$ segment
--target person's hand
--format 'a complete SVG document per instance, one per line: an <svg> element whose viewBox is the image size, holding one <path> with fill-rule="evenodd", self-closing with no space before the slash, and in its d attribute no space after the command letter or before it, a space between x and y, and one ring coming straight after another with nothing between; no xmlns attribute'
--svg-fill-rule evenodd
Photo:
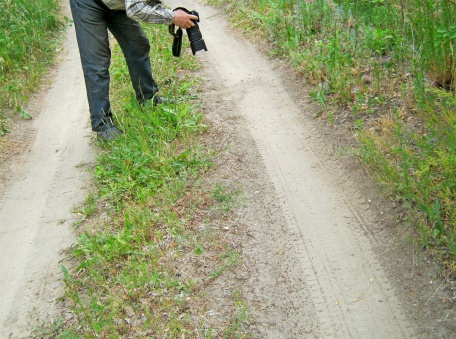
<svg viewBox="0 0 456 339"><path fill-rule="evenodd" d="M174 12L174 19L173 23L177 26L183 29L187 29L193 27L195 24L192 20L198 21L198 17L194 15L189 14L182 10L178 10Z"/></svg>

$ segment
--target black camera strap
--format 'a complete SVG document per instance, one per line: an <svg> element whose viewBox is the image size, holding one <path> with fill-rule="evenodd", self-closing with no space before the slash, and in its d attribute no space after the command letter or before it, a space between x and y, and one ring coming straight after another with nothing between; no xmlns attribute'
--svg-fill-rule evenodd
<svg viewBox="0 0 456 339"><path fill-rule="evenodd" d="M173 38L172 52L173 56L178 57L182 56L181 55L182 44L183 34L183 30L179 27L176 32L175 30L175 24L171 24L169 27L169 31L172 36L173 34L174 40ZM177 7L172 11L182 10L186 12L187 13L191 13L185 8L181 7Z"/></svg>
<svg viewBox="0 0 456 339"><path fill-rule="evenodd" d="M178 10L182 10L188 14L192 14L192 12L187 9L183 7L178 7L173 10L174 12ZM199 19L199 17L197 21L198 23Z"/></svg>
<svg viewBox="0 0 456 339"><path fill-rule="evenodd" d="M174 32L175 26L173 23L169 28L170 33L174 36L172 48L172 52L173 56L177 57L181 57L181 53L183 34L183 30L179 27L176 32Z"/></svg>

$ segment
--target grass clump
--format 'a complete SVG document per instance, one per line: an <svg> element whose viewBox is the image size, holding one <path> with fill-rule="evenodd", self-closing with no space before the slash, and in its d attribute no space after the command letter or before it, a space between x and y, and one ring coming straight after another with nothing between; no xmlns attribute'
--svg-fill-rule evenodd
<svg viewBox="0 0 456 339"><path fill-rule="evenodd" d="M422 243L435 251L446 266L455 272L456 244L456 184L455 180L456 166L456 100L453 95L441 90L435 89L427 91L429 96L432 100L424 102L419 119L408 119L407 115L398 110L390 115L378 120L377 127L366 130L360 134L361 142L361 156L377 170L383 183L388 187L396 199L401 201L411 210L410 216L415 223L422 236Z"/></svg>
<svg viewBox="0 0 456 339"><path fill-rule="evenodd" d="M409 216L415 220L424 245L436 253L444 265L455 272L456 217L454 204L456 183L455 134L455 99L456 81L455 54L456 32L456 8L451 0L354 0L317 0L313 1L295 0L266 0L232 1L208 0L210 4L221 5L228 11L235 25L254 37L262 36L268 43L268 50L271 54L285 58L311 85L310 95L322 108L320 114L330 125L347 127L358 137L359 147L357 153L377 170L379 177L393 197L405 203L409 208Z"/></svg>
<svg viewBox="0 0 456 339"><path fill-rule="evenodd" d="M199 68L194 57L189 54L177 59L172 58L166 26L144 26L154 49L151 54L155 77L162 85L161 95L173 97L178 101L176 105L140 107L133 97L127 69L119 48L115 47L111 69L113 77L112 100L116 121L125 134L115 142L102 144L94 171L97 189L87 197L85 205L80 210L84 220L78 224L79 238L73 249L75 261L69 268L63 267L64 279L67 289L64 299L67 309L65 319L56 326L49 326L49 336L67 338L118 337L139 338L158 337L175 338L204 336L233 338L241 336L244 330L241 325L246 319L246 307L238 295L231 300L232 315L220 325L213 324L204 315L211 300L207 300L205 288L240 261L239 254L224 237L225 232L213 228L214 219L226 217L217 210L228 213L228 203L233 204L233 198L219 190L223 198L217 199L213 193L220 185L206 183L201 176L209 175L211 167L211 153L200 140L207 128L194 100L197 86L189 71Z"/></svg>
<svg viewBox="0 0 456 339"><path fill-rule="evenodd" d="M45 74L55 55L56 39L64 25L59 17L60 7L57 0L39 0L35 1L15 0L4 0L2 4L2 10L0 14L0 81L1 85L0 90L0 136L8 131L5 121L7 109L24 114L22 107L27 101L28 95L38 87L41 76Z"/></svg>

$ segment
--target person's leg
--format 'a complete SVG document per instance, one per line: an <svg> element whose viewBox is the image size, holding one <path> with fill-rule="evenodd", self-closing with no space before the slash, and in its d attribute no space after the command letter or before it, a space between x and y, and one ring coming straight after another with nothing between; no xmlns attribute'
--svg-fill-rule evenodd
<svg viewBox="0 0 456 339"><path fill-rule="evenodd" d="M99 132L104 130L112 125L112 116L109 99L109 86L110 82L109 69L111 54L109 43L106 21L113 12L93 0L70 0L71 7L81 59L82 66L85 79L87 94L91 117L92 130Z"/></svg>
<svg viewBox="0 0 456 339"><path fill-rule="evenodd" d="M158 87L153 77L151 67L149 54L150 50L150 45L147 37L138 22L127 17L125 11L118 11L107 21L108 28L117 40L123 52L127 63L132 84L138 101L142 103L146 100L152 99L158 91Z"/></svg>

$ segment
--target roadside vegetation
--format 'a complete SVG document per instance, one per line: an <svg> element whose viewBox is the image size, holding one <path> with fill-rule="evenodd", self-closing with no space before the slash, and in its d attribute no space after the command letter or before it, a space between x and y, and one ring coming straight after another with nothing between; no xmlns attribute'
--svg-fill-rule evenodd
<svg viewBox="0 0 456 339"><path fill-rule="evenodd" d="M61 318L37 331L34 337L79 338L152 338L219 337L232 338L245 336L243 324L247 321L247 307L240 292L234 288L230 298L217 305L217 294L226 294L226 288L219 292L213 283L239 264L240 254L222 227L239 198L239 191L228 188L213 176L212 150L204 142L208 132L203 115L198 108L197 92L199 85L192 71L199 67L192 54L185 54L179 59L172 57L170 48L172 41L165 26L145 25L146 33L153 42L151 56L155 76L161 86L161 95L177 98L177 105L140 107L134 98L125 61L117 44L114 49L112 67L112 101L116 120L125 135L115 142L105 143L95 142L100 151L93 169L95 186L83 205L75 211L81 215L81 221L74 225L79 236L69 256L75 259L62 267L66 289L65 295L62 299L64 311ZM221 318L218 312L229 313Z"/></svg>
<svg viewBox="0 0 456 339"><path fill-rule="evenodd" d="M456 64L455 55L456 32L456 4L451 0L313 0L259 0L235 1L207 0L210 4L223 6L229 13L233 24L254 37L263 36L271 54L288 60L292 67L303 76L312 87L310 95L322 108L318 116L334 127L348 125L358 141L356 152L371 168L375 169L379 179L392 199L399 201L409 210L409 219L415 226L423 245L434 254L447 269L456 273Z"/></svg>
<svg viewBox="0 0 456 339"><path fill-rule="evenodd" d="M39 87L41 78L47 71L54 59L56 52L56 39L64 26L60 16L60 7L57 0L38 0L34 1L20 0L4 0L1 8L0 15L0 137L9 131L6 120L11 112L17 112L21 118L29 119L30 117L23 107L27 102L29 95Z"/></svg>

